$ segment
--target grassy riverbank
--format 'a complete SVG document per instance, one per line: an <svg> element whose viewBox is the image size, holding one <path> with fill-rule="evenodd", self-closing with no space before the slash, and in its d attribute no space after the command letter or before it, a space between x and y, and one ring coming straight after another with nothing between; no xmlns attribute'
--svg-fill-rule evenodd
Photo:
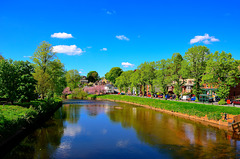
<svg viewBox="0 0 240 159"><path fill-rule="evenodd" d="M55 98L57 99L43 100L39 100L26 103L19 103L15 105L0 105L0 141L4 140L5 138L10 136L12 135L22 128L27 126L39 119L47 117L49 113L55 110L61 103L61 99Z"/></svg>
<svg viewBox="0 0 240 159"><path fill-rule="evenodd" d="M136 104L152 106L153 107L171 111L173 112L177 112L185 114L199 117L203 117L207 114L208 119L219 120L222 118L222 113L225 113L235 115L239 115L240 113L240 108L232 107L216 106L212 105L208 105L193 103L181 102L175 101L163 100L148 98L136 97L132 96L118 95L105 95L101 96L98 96L97 99L106 99L123 101L128 102L136 103Z"/></svg>

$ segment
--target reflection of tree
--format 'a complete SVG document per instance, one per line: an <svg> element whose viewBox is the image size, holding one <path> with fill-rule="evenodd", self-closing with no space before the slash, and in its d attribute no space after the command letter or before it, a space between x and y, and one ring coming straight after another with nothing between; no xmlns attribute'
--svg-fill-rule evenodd
<svg viewBox="0 0 240 159"><path fill-rule="evenodd" d="M22 158L26 159L39 158L50 158L52 154L53 154L60 144L61 143L61 139L63 135L64 131L64 127L63 123L64 119L64 112L63 114L61 110L58 110L55 114L53 119L50 120L43 125L42 128L37 129L35 132L31 134L27 137L13 150L5 157L8 158Z"/></svg>
<svg viewBox="0 0 240 159"><path fill-rule="evenodd" d="M94 117L98 115L99 113L104 112L106 106L104 105L84 105L85 109L86 109L89 116L93 116Z"/></svg>
<svg viewBox="0 0 240 159"><path fill-rule="evenodd" d="M79 105L69 104L65 104L63 108L64 110L65 113L66 111L66 120L70 123L77 123L80 117L80 112L81 106Z"/></svg>
<svg viewBox="0 0 240 159"><path fill-rule="evenodd" d="M181 118L171 116L167 114L162 114L158 112L151 110L139 107L135 108L132 105L130 106L123 104L123 109L115 109L108 112L109 119L114 122L120 122L124 128L133 127L135 130L139 139L152 146L157 147L159 151L167 152L167 151L175 157L190 158L196 157L197 158L201 157L204 158L212 158L214 157L219 158L233 157L233 159L236 152L230 144L230 141L225 138L225 131L195 123Z"/></svg>

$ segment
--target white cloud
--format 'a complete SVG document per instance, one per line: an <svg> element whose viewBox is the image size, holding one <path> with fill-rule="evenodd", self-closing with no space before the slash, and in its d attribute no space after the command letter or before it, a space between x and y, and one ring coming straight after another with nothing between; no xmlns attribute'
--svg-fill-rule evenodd
<svg viewBox="0 0 240 159"><path fill-rule="evenodd" d="M101 51L107 51L107 48L103 48L101 49L99 50Z"/></svg>
<svg viewBox="0 0 240 159"><path fill-rule="evenodd" d="M61 53L69 55L80 55L84 52L81 48L77 48L77 46L75 45L55 45L57 46L53 46L53 51L57 53Z"/></svg>
<svg viewBox="0 0 240 159"><path fill-rule="evenodd" d="M117 35L116 38L120 40L124 40L128 41L131 40L124 35Z"/></svg>
<svg viewBox="0 0 240 159"><path fill-rule="evenodd" d="M73 38L72 34L68 34L64 32L61 33L60 31L59 33L55 33L50 36L53 38L60 38L64 39L69 38Z"/></svg>
<svg viewBox="0 0 240 159"><path fill-rule="evenodd" d="M133 67L135 65L128 62L122 62L122 66L125 67Z"/></svg>
<svg viewBox="0 0 240 159"><path fill-rule="evenodd" d="M116 11L115 10L111 10L111 11L106 9L102 9L107 13L105 14L112 15L116 13Z"/></svg>
<svg viewBox="0 0 240 159"><path fill-rule="evenodd" d="M92 48L92 46L88 46L85 48L90 49Z"/></svg>
<svg viewBox="0 0 240 159"><path fill-rule="evenodd" d="M22 56L25 58L31 58L33 56Z"/></svg>
<svg viewBox="0 0 240 159"><path fill-rule="evenodd" d="M212 42L216 42L221 40L217 39L213 36L209 36L209 34L205 34L204 36L196 36L192 39L190 40L190 44L193 44L199 42L203 42L205 44L210 44Z"/></svg>
<svg viewBox="0 0 240 159"><path fill-rule="evenodd" d="M107 14L112 15L112 12L108 11L106 11Z"/></svg>

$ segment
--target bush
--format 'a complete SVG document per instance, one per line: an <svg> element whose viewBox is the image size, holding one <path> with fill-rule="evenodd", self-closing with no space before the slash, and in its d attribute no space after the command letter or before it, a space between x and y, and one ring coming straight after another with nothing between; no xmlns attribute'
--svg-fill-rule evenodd
<svg viewBox="0 0 240 159"><path fill-rule="evenodd" d="M4 106L0 105L0 142L6 137L10 136L23 127L27 126L28 125L30 121L35 121L35 119L49 117L49 113L53 112L54 111L60 106L62 102L61 98L50 98L48 99L42 100L38 100L24 103L20 103L17 105L6 105Z"/></svg>
<svg viewBox="0 0 240 159"><path fill-rule="evenodd" d="M226 103L227 102L223 99L222 99L217 103L220 105L225 105Z"/></svg>
<svg viewBox="0 0 240 159"><path fill-rule="evenodd" d="M95 100L97 97L97 95L91 94L87 96L87 99L91 100Z"/></svg>
<svg viewBox="0 0 240 159"><path fill-rule="evenodd" d="M72 98L75 99L86 99L88 95L88 94L81 89L79 88L77 88L73 90L72 94Z"/></svg>

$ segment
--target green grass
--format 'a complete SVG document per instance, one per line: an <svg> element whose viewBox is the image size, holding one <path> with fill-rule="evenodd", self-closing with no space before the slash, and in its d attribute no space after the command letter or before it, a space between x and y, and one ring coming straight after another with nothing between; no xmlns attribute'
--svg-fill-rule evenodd
<svg viewBox="0 0 240 159"><path fill-rule="evenodd" d="M119 95L102 95L104 96L99 96L96 98L103 99L108 99L124 101L128 102L132 102L137 104L146 105L171 111L191 115L195 115L199 117L202 117L206 115L208 116L208 119L220 120L222 116L222 113L225 113L235 115L239 115L240 113L240 108L219 106L201 104L172 101L155 99L149 98L144 98L131 96Z"/></svg>
<svg viewBox="0 0 240 159"><path fill-rule="evenodd" d="M0 105L0 141L7 137L12 135L13 134L18 130L28 125L31 119L35 119L40 117L44 117L46 115L50 112L56 109L59 104L61 103L61 99L55 98L56 99L40 100L33 101L26 103L19 103L16 105Z"/></svg>
<svg viewBox="0 0 240 159"><path fill-rule="evenodd" d="M93 94L89 94L87 97L87 99L94 100L97 98L97 95Z"/></svg>

